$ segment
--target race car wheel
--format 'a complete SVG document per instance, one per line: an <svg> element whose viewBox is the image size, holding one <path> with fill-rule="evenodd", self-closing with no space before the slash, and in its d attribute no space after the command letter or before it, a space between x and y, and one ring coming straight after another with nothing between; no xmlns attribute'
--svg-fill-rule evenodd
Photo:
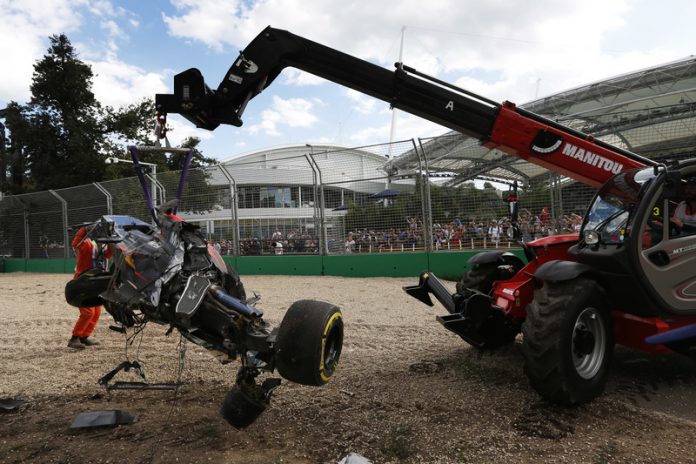
<svg viewBox="0 0 696 464"><path fill-rule="evenodd" d="M65 287L65 297L68 304L77 307L91 307L103 305L103 300L99 295L107 290L109 284L112 277L112 273L97 268L93 268L86 271L76 278L69 280Z"/></svg>
<svg viewBox="0 0 696 464"><path fill-rule="evenodd" d="M291 381L306 385L319 386L328 382L334 375L341 353L343 338L343 323L342 314L339 308L328 303L310 300L301 300L292 304L286 313L280 325L276 348L276 367L281 376Z"/></svg>
<svg viewBox="0 0 696 464"><path fill-rule="evenodd" d="M611 321L605 303L606 297L601 287L593 279L578 278L567 282L545 282L544 286L536 291L533 302L528 305L526 318L522 328L524 338L522 349L524 360L524 370L533 388L546 399L560 404L573 405L590 401L603 392L608 376L614 345Z"/></svg>

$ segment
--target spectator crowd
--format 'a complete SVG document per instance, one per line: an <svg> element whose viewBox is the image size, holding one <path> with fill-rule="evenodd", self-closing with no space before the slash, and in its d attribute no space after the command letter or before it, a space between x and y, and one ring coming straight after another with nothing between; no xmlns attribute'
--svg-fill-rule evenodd
<svg viewBox="0 0 696 464"><path fill-rule="evenodd" d="M447 223L437 222L433 224L432 241L432 249L487 248L505 247L514 242L512 225L509 217L489 219L471 219L463 221L457 218ZM423 222L417 218L409 217L401 228L391 227L380 230L365 228L349 231L342 242L329 238L328 247L331 252L342 253L372 253L377 252L422 250L424 245ZM277 228L267 239L251 238L241 239L240 244L241 255L282 254L312 254L318 252L318 238L305 232L292 230L286 234ZM551 235L577 233L580 229L583 217L573 212L554 221L550 216L547 208L543 208L537 216L524 208L518 216L519 238L526 242ZM234 252L231 240L222 240L219 244L222 255L230 255Z"/></svg>

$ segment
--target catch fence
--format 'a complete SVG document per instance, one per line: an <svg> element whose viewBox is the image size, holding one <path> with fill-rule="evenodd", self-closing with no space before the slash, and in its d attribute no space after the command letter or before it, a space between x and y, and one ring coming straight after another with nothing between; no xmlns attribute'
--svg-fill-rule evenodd
<svg viewBox="0 0 696 464"><path fill-rule="evenodd" d="M182 218L199 226L208 239L226 255L353 254L507 248L517 247L510 235L510 212L504 198L507 186L495 182L470 179L454 183L452 174L430 171L429 165L435 155L429 152L429 140L408 140L400 142L355 148L306 147L243 158L203 169L191 169L177 212ZM74 255L70 246L75 225L96 220L103 215L130 215L149 222L151 218L137 177L131 177L55 190L3 197L0 201L0 256L17 258L69 258ZM595 191L550 173L535 185L526 184L519 192L519 222L523 240L527 241L547 235L575 232ZM179 181L180 171L169 171L145 176L157 205L173 200ZM395 171L389 161L408 155L413 161ZM467 155L453 150L449 154L453 159Z"/></svg>

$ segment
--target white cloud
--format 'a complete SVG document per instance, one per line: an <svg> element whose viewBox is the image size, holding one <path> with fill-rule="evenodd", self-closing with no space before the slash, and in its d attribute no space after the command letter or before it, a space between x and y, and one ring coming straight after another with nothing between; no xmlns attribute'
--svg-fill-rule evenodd
<svg viewBox="0 0 696 464"><path fill-rule="evenodd" d="M169 91L167 81L171 80L171 73L157 73L147 72L135 66L126 63L115 58L108 58L102 61L89 62L94 73L93 84L93 91L98 100L103 104L118 107L134 103L144 98L151 98L157 93L165 93Z"/></svg>
<svg viewBox="0 0 696 464"><path fill-rule="evenodd" d="M272 108L261 111L261 121L246 128L245 131L252 135L256 135L260 133L271 136L281 136L279 126L287 126L292 128L296 128L300 127L305 128L310 127L318 120L313 111L313 102L299 98L284 99L274 94L272 101Z"/></svg>
<svg viewBox="0 0 696 464"><path fill-rule="evenodd" d="M177 115L168 115L167 120L167 126L169 130L167 134L167 138L172 146L176 146L182 143L186 139L190 137L196 137L203 141L211 140L214 136L212 132L194 127L186 120L182 117ZM206 153L206 156L211 156L211 154Z"/></svg>
<svg viewBox="0 0 696 464"><path fill-rule="evenodd" d="M16 2L8 0L0 0L0 56L2 56L4 70L0 90L0 100L5 101L13 100L23 103L30 97L29 86L32 76L34 62L46 53L47 45L46 38L57 31L69 32L75 30L79 25L81 16L77 8L81 2L66 0L54 0L50 8L46 7L46 2L42 0L27 0L20 2Z"/></svg>
<svg viewBox="0 0 696 464"><path fill-rule="evenodd" d="M49 44L47 39L50 35L65 33L69 36L79 31L91 17L104 33L94 40L72 41L79 58L91 65L94 73L93 90L98 100L108 105L117 106L133 103L146 96L152 97L156 91L167 90L164 80L169 75L148 73L119 59L117 55L119 49L118 42L129 39L118 22L123 19L133 27L133 14L121 7L115 8L111 2L106 0L51 0L49 8L43 0L27 0L20 2L0 0L0 47L0 55L12 72L3 74L3 84L0 88L0 102L12 100L24 103L30 98L30 87L34 64L46 54Z"/></svg>
<svg viewBox="0 0 696 464"><path fill-rule="evenodd" d="M335 139L331 137L321 136L315 136L309 138L306 143L307 143L311 145L331 145L336 144L336 140Z"/></svg>
<svg viewBox="0 0 696 464"><path fill-rule="evenodd" d="M100 17L108 17L117 15L115 8L109 0L93 0L90 2L81 2L87 4L88 10L93 14Z"/></svg>
<svg viewBox="0 0 696 464"><path fill-rule="evenodd" d="M224 44L230 44L229 38L237 35L239 19L237 15L241 12L242 4L240 0L219 1L171 0L177 10L184 13L179 16L169 16L163 12L162 19L169 28L170 34L176 37L184 37L200 41L218 51L222 50Z"/></svg>
<svg viewBox="0 0 696 464"><path fill-rule="evenodd" d="M106 31L107 34L111 37L124 38L125 36L124 32L123 32L118 24L113 20L105 20L100 23L101 28Z"/></svg>
<svg viewBox="0 0 696 464"><path fill-rule="evenodd" d="M349 138L353 142L360 145L372 144L375 140L388 141L390 130L390 126L386 123L378 127L368 127L353 133Z"/></svg>
<svg viewBox="0 0 696 464"><path fill-rule="evenodd" d="M375 111L375 107L378 101L374 98L359 92L352 89L345 89L344 94L352 101L352 108L359 113L364 114L371 114Z"/></svg>
<svg viewBox="0 0 696 464"><path fill-rule="evenodd" d="M679 15L689 17L696 13L696 7L690 2L674 2L663 6L644 0L590 0L561 2L556 0L529 2L456 0L402 0L395 2L386 15L383 2L339 0L269 0L253 2L206 0L176 0L177 13L164 18L172 35L200 41L219 51L243 49L267 24L299 34L309 39L392 69L399 53L401 27L406 25L404 62L429 75L471 74L501 92L486 96L497 99L531 100L536 92L536 80L541 79L540 91L544 95L618 73L678 58L689 53L691 40L667 42L669 46L660 46L672 32L662 27L642 48L615 50L607 40L613 34L641 36L640 30L633 30L627 19L638 10L641 16L654 17L654 23L666 22L678 10ZM302 84L320 82L298 71L290 71L283 83Z"/></svg>
<svg viewBox="0 0 696 464"><path fill-rule="evenodd" d="M317 76L294 68L288 68L283 71L282 75L284 78L284 83L289 85L304 86L308 86L319 85L328 82L322 78Z"/></svg>
<svg viewBox="0 0 696 464"><path fill-rule="evenodd" d="M507 99L520 103L583 84L680 58L694 52L690 21L696 14L696 3L682 0L661 4L644 0L541 0L534 2L459 0L398 0L385 7L385 3L350 0L179 0L156 3L163 13L146 19L143 12L154 8L147 2L131 2L129 11L112 0L0 0L0 53L7 70L0 86L0 106L8 100L27 101L34 63L46 52L48 35L66 32L83 60L93 66L95 96L105 104L119 107L170 89L172 72L161 69L162 55L178 73L186 67L228 66L235 55L269 24L390 69L398 58L402 26L406 26L403 61L408 65L497 101ZM266 108L260 103L265 97L251 102L244 115L249 127L216 130L213 137L221 143L220 153L235 143L250 146L264 142L260 135L284 136L283 144L289 139L325 140L332 127L338 127L338 138L360 144L386 142L390 133L388 105L357 92L321 84L325 80L296 69L286 69L270 89L276 95ZM433 135L446 129L399 112L396 139ZM213 140L211 133L194 129L182 119L176 136L191 132L204 139ZM291 128L313 129L320 126L324 132L287 130ZM145 40L130 51L130 41ZM155 33L165 26L170 37ZM141 38L146 32L154 34L148 39Z"/></svg>
<svg viewBox="0 0 696 464"><path fill-rule="evenodd" d="M270 0L255 2L204 0L174 0L179 15L163 15L173 35L198 40L215 48L244 46L268 24L297 33L313 40L365 58L375 59L385 64L391 64L398 55L401 27L406 26L406 59L412 58L411 53L438 57L443 67L459 66L470 56L486 57L489 63L498 60L481 48L501 50L501 43L513 43L584 44L599 41L602 31L619 25L627 3L621 0L589 0L582 2L562 2L547 0L530 3L436 0L425 3L420 0L400 0L385 16L383 3L345 0Z"/></svg>
<svg viewBox="0 0 696 464"><path fill-rule="evenodd" d="M401 111L397 111L396 118L394 125L394 142L416 138L423 138L432 137L443 134L447 129L440 125ZM349 138L353 143L361 145L384 143L389 142L392 129L391 117L387 122L356 131Z"/></svg>

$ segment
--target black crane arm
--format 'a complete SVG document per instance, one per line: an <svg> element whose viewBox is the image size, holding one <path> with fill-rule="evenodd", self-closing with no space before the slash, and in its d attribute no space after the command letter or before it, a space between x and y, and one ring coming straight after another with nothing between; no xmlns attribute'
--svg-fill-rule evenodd
<svg viewBox="0 0 696 464"><path fill-rule="evenodd" d="M490 132L500 104L488 100L419 73L412 69L398 64L395 72L285 31L268 27L249 44L232 65L216 90L209 89L198 69L192 68L176 75L174 79L174 94L157 94L156 99L157 110L166 113L179 113L198 127L213 130L220 124L242 125L241 117L248 101L270 85L285 67L294 67L387 102L395 107L479 139L485 138Z"/></svg>
<svg viewBox="0 0 696 464"><path fill-rule="evenodd" d="M198 127L212 130L221 124L242 125L241 118L248 102L271 84L285 67L294 67L387 102L392 106L477 139L488 148L500 150L595 187L602 185L611 176L626 169L655 165L653 161L609 144L540 116L519 108L509 101L501 104L421 73L397 62L395 72L286 31L267 27L239 55L215 91L208 87L198 69L192 68L174 76L174 94L157 94L156 106L159 113L179 113Z"/></svg>

